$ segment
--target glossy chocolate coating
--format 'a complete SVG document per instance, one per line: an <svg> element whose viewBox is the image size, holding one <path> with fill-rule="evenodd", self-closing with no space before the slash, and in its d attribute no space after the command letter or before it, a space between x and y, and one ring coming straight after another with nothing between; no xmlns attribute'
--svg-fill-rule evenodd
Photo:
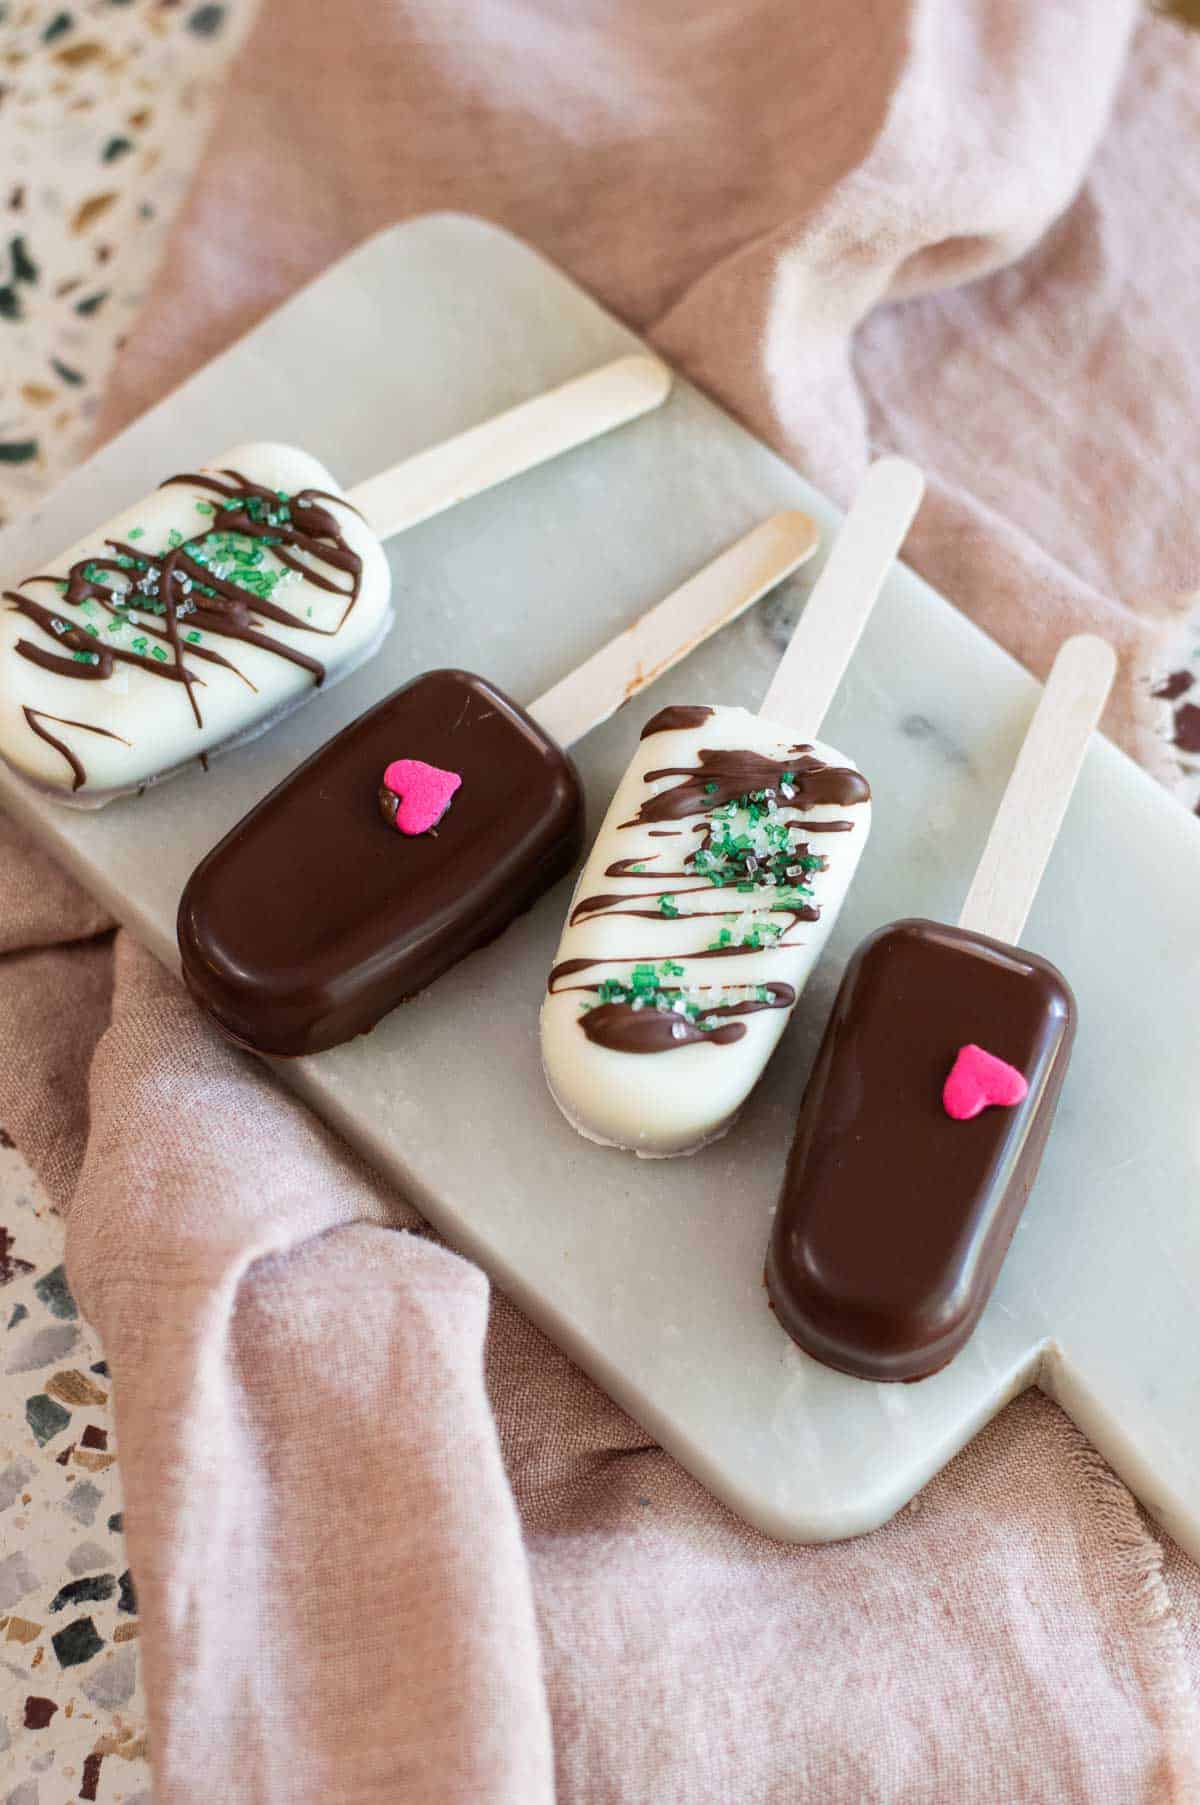
<svg viewBox="0 0 1200 1805"><path fill-rule="evenodd" d="M581 787L571 759L515 704L480 677L444 669L418 677L347 727L254 808L200 863L184 890L177 924L183 971L189 990L229 1037L259 1052L289 1056L321 1052L371 1028L385 1013L420 991L471 951L489 942L571 868L581 849L584 819ZM384 818L377 799L383 771L396 758L413 758L459 773L463 783L434 832L408 837Z"/></svg>
<svg viewBox="0 0 1200 1805"><path fill-rule="evenodd" d="M822 1363L861 1378L886 1381L922 1379L945 1365L966 1342L987 1302L1038 1169L1068 1062L1076 1022L1073 995L1054 966L1032 954L956 928L910 919L885 928L863 942L847 968L801 1107L768 1255L767 1284L779 1321L798 1344ZM960 1048L974 1042L1021 1070L1030 1086L1025 1101L1011 1108L990 1107L969 1121L953 1120L942 1107L942 1089Z"/></svg>

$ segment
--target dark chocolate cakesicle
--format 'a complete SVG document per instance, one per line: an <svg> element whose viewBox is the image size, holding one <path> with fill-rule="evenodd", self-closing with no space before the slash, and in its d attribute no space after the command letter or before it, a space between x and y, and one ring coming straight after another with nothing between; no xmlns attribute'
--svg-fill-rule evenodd
<svg viewBox="0 0 1200 1805"><path fill-rule="evenodd" d="M767 1255L767 1288L779 1321L801 1348L829 1367L868 1381L908 1381L927 1377L946 1365L967 1342L989 1299L1038 1170L1065 1077L1076 1028L1076 1006L1066 981L1050 962L1013 944L1020 935L1114 675L1115 659L1105 642L1082 635L1062 647L1017 761L957 927L907 919L879 930L859 947L846 970L802 1103Z"/></svg>
<svg viewBox="0 0 1200 1805"><path fill-rule="evenodd" d="M497 935L570 869L580 851L584 805L575 766L563 750L799 566L815 549L818 535L807 516L786 512L768 517L524 710L483 679L458 670L438 670L411 681L339 734L253 809L196 868L180 902L178 934L184 977L193 995L232 1039L260 1053L291 1056L321 1052L371 1028L382 1016Z"/></svg>
<svg viewBox="0 0 1200 1805"><path fill-rule="evenodd" d="M572 761L520 707L479 676L443 669L418 677L350 725L258 804L196 868L183 894L177 924L184 976L190 991L230 1038L259 1052L289 1056L320 1052L368 1029L397 1004L419 992L465 955L493 939L571 867L581 848L584 800ZM396 831L401 798L380 789L384 773L406 752L439 778L460 778L446 810L425 831Z"/></svg>
<svg viewBox="0 0 1200 1805"><path fill-rule="evenodd" d="M982 936L915 919L884 928L861 945L846 971L804 1099L768 1257L768 1285L780 1322L800 1345L830 1367L875 1380L909 1380L927 1375L947 1363L968 1339L991 1292L1037 1171L1065 1075L1075 1030L1075 1006L1068 984L1048 961ZM947 1114L942 1091L960 1050L983 1035L990 1054L1023 1075L1028 1090L1016 1105L988 1107L966 1121Z"/></svg>

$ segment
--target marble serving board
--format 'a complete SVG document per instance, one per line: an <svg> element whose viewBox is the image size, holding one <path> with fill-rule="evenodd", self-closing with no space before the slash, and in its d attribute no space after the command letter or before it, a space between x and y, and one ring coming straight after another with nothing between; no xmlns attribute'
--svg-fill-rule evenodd
<svg viewBox="0 0 1200 1805"><path fill-rule="evenodd" d="M968 1347L944 1373L915 1386L872 1386L823 1370L793 1347L768 1310L761 1274L771 1212L803 1080L845 957L866 930L905 913L955 917L1034 701L1033 681L928 586L901 567L891 579L822 736L854 753L875 785L875 831L834 940L763 1083L731 1135L694 1159L645 1163L578 1139L547 1097L539 1067L536 1016L570 881L495 943L353 1045L278 1069L280 1077L356 1144L654 1436L736 1511L776 1537L822 1541L872 1529L896 1510L1015 1393L1036 1382L1055 1396L1176 1538L1200 1557L1200 995L1200 826L1107 742L1096 741L1025 938L1069 973L1081 1004L1080 1038L1050 1150L993 1301ZM375 662L252 745L98 814L70 813L0 777L0 797L164 960L174 965L178 894L194 863L254 801L335 730L421 668L454 662L483 671L520 699L531 699L769 510L801 506L832 536L838 515L815 489L683 381L661 412L392 541L398 622ZM635 345L634 337L531 249L477 220L434 215L373 238L131 428L0 541L3 575L20 577L171 473L251 437L296 439L348 482ZM820 560L577 749L595 825L648 713L669 701L758 702Z"/></svg>

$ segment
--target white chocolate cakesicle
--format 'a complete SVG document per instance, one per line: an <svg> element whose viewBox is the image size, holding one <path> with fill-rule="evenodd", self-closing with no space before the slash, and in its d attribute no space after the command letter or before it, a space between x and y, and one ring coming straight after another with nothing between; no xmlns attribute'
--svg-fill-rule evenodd
<svg viewBox="0 0 1200 1805"><path fill-rule="evenodd" d="M6 585L0 611L0 755L30 783L76 806L95 807L166 776L197 757L253 736L370 656L391 624L389 567L379 541L321 463L300 449L266 443L242 446L194 473L178 475L45 568Z"/></svg>
<svg viewBox="0 0 1200 1805"><path fill-rule="evenodd" d="M855 767L826 745L797 743L796 734L739 708L667 708L648 723L632 763L618 787L575 891L541 1013L542 1056L549 1087L568 1121L587 1138L653 1158L693 1152L725 1131L759 1078L832 928L866 842L870 819L869 786Z"/></svg>

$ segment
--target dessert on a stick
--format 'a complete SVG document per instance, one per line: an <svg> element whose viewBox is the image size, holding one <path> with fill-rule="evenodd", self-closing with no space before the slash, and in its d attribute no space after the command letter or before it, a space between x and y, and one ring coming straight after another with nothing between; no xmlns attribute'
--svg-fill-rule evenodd
<svg viewBox="0 0 1200 1805"><path fill-rule="evenodd" d="M35 573L9 573L0 603L0 755L27 783L63 802L92 809L163 778L186 764L256 735L371 656L391 626L390 573L381 542L439 511L659 406L670 388L670 372L654 358L633 354L546 393L398 464L346 493L310 453L281 443L244 444L200 469L167 476L161 487Z"/></svg>
<svg viewBox="0 0 1200 1805"><path fill-rule="evenodd" d="M866 841L870 816L870 787L853 762L817 739L820 726L919 503L923 480L913 465L888 457L869 469L757 716L740 707L703 704L665 708L648 721L575 889L541 1012L542 1055L549 1086L564 1115L585 1137L651 1157L691 1153L726 1131L761 1074L830 932Z"/></svg>
<svg viewBox="0 0 1200 1805"><path fill-rule="evenodd" d="M957 926L925 920L903 920L871 934L849 962L804 1096L766 1260L769 1294L780 1323L801 1347L828 1366L867 1380L916 1380L942 1368L967 1341L990 1295L1038 1169L1067 1069L1077 1017L1069 984L1049 962L1017 945L1114 675L1115 655L1103 639L1079 635L1061 648L1020 753Z"/></svg>
<svg viewBox="0 0 1200 1805"><path fill-rule="evenodd" d="M524 711L483 678L453 669L425 673L398 690L336 736L246 815L196 868L180 902L178 933L184 977L192 993L229 1037L264 1054L297 1055L322 1051L364 1031L504 927L571 869L582 843L584 802L567 747L798 567L816 550L817 530L802 513L781 513L766 519Z"/></svg>

